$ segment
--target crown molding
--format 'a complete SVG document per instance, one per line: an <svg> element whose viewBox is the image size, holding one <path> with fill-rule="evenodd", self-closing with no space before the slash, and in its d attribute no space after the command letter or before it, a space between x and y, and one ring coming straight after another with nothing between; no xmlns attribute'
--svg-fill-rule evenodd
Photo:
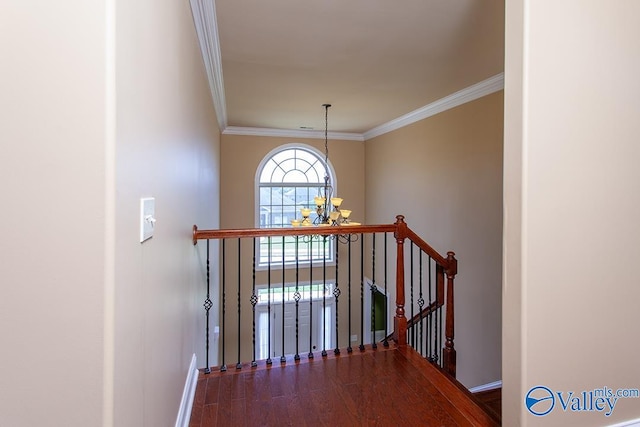
<svg viewBox="0 0 640 427"><path fill-rule="evenodd" d="M325 136L324 131L314 130L293 130L268 128L240 127L230 126L225 128L221 134L226 135L261 136L272 137L299 138L320 139L324 139ZM364 141L363 134L342 132L328 132L327 135L328 139L339 140L360 141L360 142Z"/></svg>
<svg viewBox="0 0 640 427"><path fill-rule="evenodd" d="M363 134L365 141L381 135L398 129L458 106L498 91L504 89L504 72L494 76L438 100L370 130Z"/></svg>
<svg viewBox="0 0 640 427"><path fill-rule="evenodd" d="M219 128L222 132L226 127L227 123L227 116L221 57L215 6L215 0L190 0L191 7L198 40L207 75L208 80L215 111L217 117Z"/></svg>

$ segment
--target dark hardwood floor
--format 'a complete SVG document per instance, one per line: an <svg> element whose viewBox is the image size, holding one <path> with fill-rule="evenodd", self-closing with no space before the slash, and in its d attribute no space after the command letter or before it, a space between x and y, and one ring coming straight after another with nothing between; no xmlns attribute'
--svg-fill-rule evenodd
<svg viewBox="0 0 640 427"><path fill-rule="evenodd" d="M281 365L277 359L271 367L245 368L237 372L233 367L223 373L200 374L190 422L190 427L227 426L407 426L496 426L496 422L481 407L468 391L458 383L451 382L448 377L409 348L398 349L392 346L388 349L380 348L363 352L356 350L350 355L344 350L342 355L295 362L291 360Z"/></svg>
<svg viewBox="0 0 640 427"><path fill-rule="evenodd" d="M474 394L477 400L479 400L484 406L489 414L495 419L499 422L501 421L501 388L496 388L496 389L479 392Z"/></svg>

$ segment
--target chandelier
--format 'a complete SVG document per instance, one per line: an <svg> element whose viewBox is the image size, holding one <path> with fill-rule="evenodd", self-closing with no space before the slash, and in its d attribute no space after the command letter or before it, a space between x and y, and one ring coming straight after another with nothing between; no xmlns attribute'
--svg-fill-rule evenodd
<svg viewBox="0 0 640 427"><path fill-rule="evenodd" d="M310 208L301 208L302 221L296 220L291 221L293 226L312 226L310 225L323 226L357 225L361 224L350 221L351 210L342 209L343 198L338 197L334 197L329 171L328 126L328 110L331 104L323 104L325 111L325 132L324 136L325 144L325 157L324 161L325 173L323 186L319 188L317 196L314 197L314 201L316 217L312 220L310 217L313 210Z"/></svg>

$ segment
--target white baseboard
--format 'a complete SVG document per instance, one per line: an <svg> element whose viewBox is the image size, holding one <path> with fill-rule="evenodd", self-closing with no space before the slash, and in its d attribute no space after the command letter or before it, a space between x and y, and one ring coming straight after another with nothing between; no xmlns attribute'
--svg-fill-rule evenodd
<svg viewBox="0 0 640 427"><path fill-rule="evenodd" d="M190 419L199 372L196 367L197 365L197 359L195 354L193 354L184 388L175 426L178 427L188 427Z"/></svg>
<svg viewBox="0 0 640 427"><path fill-rule="evenodd" d="M612 425L608 426L611 427L640 427L640 418L636 419L626 421Z"/></svg>
<svg viewBox="0 0 640 427"><path fill-rule="evenodd" d="M503 381L500 380L493 382L471 388L469 390L471 393L475 393L485 391L496 389L502 387L502 382Z"/></svg>

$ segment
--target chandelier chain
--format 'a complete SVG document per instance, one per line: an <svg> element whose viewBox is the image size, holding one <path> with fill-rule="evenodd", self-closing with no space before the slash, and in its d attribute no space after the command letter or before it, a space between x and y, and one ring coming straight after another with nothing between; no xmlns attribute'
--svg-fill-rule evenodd
<svg viewBox="0 0 640 427"><path fill-rule="evenodd" d="M328 176L328 157L329 153L328 144L328 108L332 105L330 104L324 104L325 110L325 164L326 176Z"/></svg>

